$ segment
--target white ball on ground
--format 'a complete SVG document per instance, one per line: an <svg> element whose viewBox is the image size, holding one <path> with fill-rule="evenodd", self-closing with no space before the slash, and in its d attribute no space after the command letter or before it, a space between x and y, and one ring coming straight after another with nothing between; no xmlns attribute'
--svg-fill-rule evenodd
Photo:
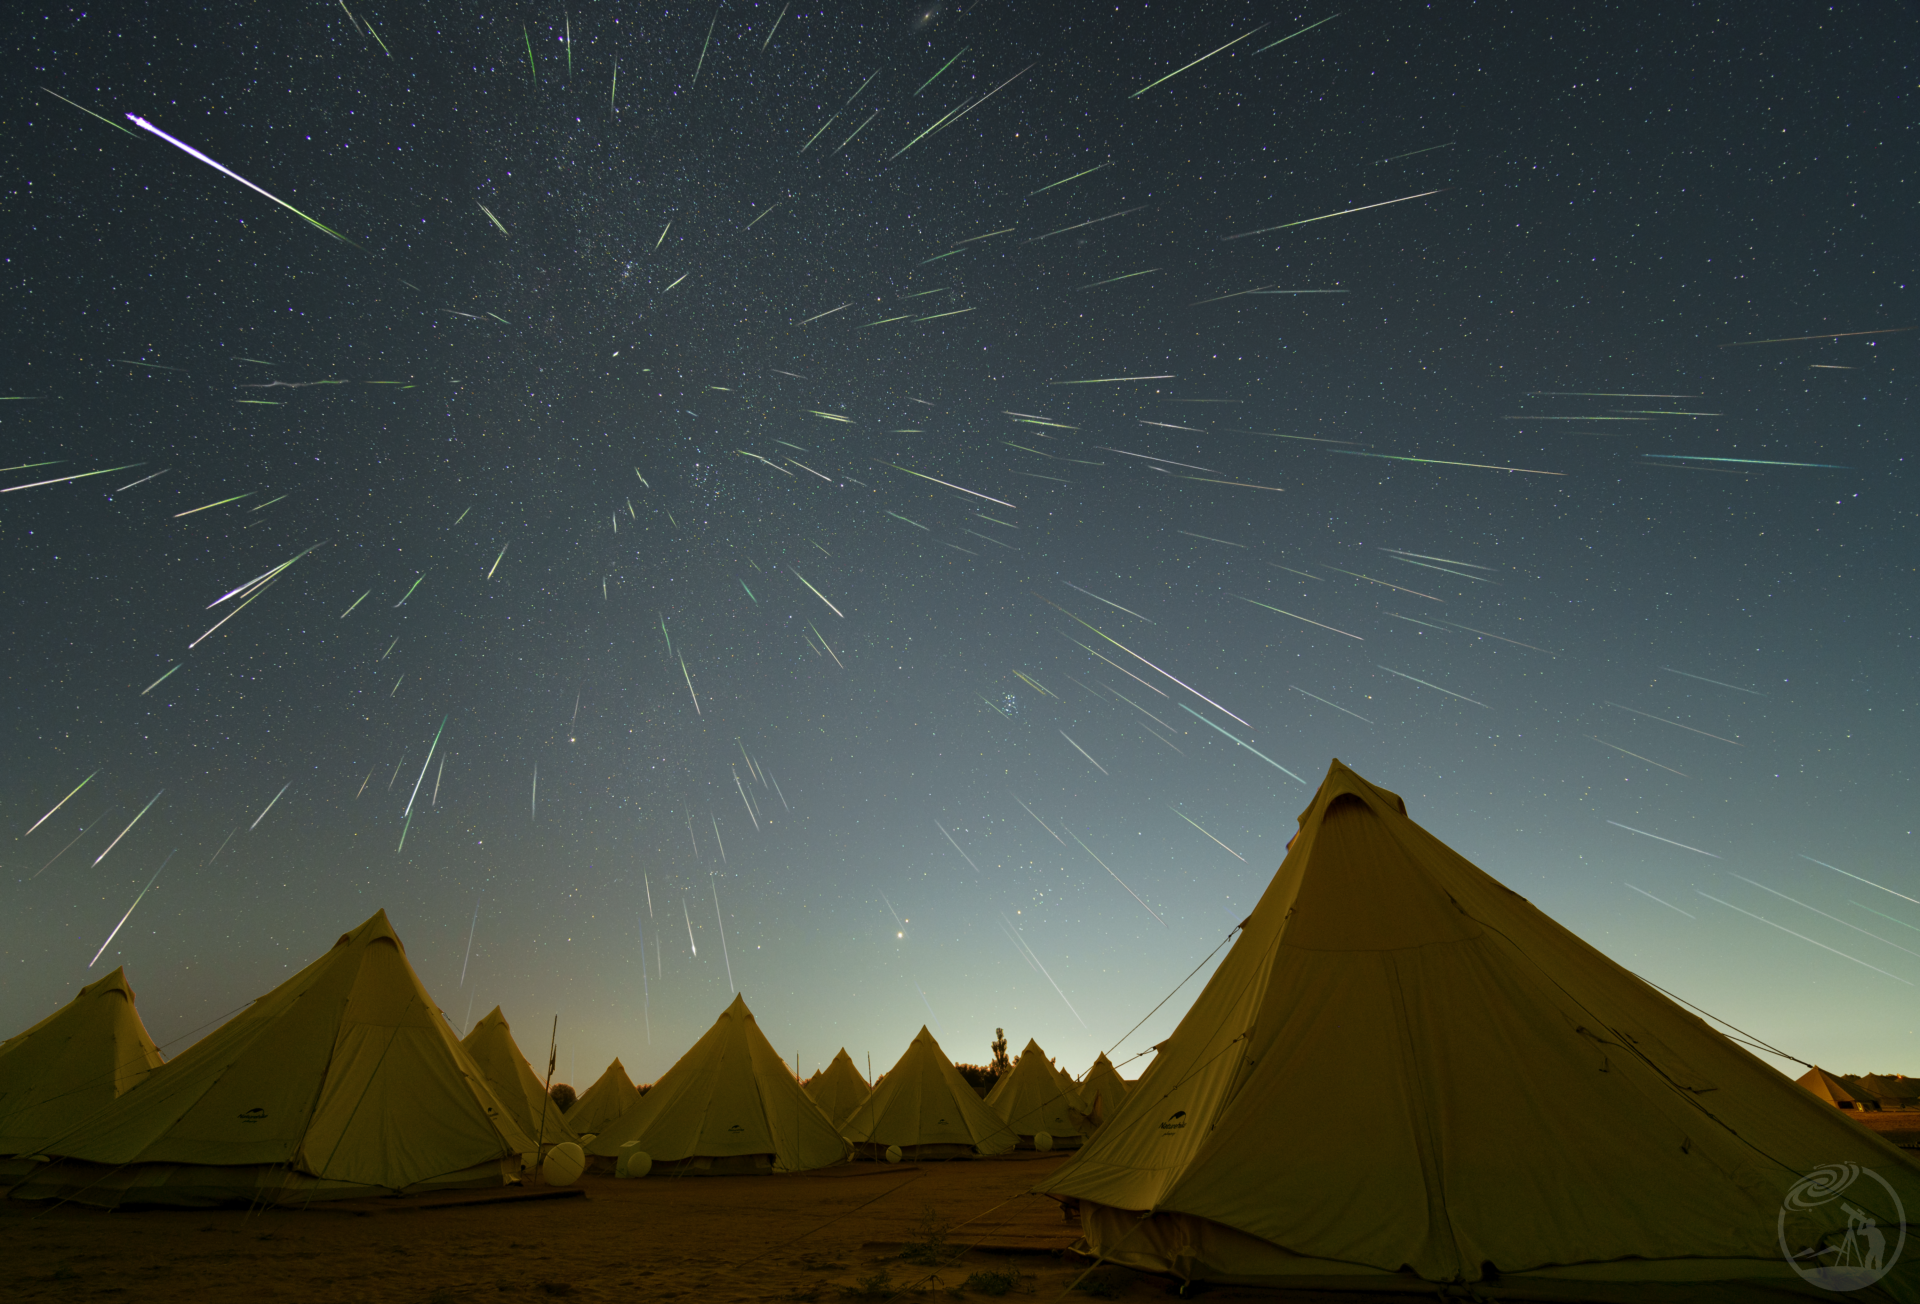
<svg viewBox="0 0 1920 1304"><path fill-rule="evenodd" d="M650 1171L652 1163L650 1155L644 1151L634 1150L620 1156L616 1165L616 1176L623 1178L644 1178Z"/></svg>
<svg viewBox="0 0 1920 1304"><path fill-rule="evenodd" d="M542 1168L542 1177L547 1185L561 1187L570 1185L580 1177L585 1167L585 1153L577 1143L564 1142L551 1147Z"/></svg>
<svg viewBox="0 0 1920 1304"><path fill-rule="evenodd" d="M899 1145L889 1145L884 1153L885 1162L892 1164L900 1163L904 1153Z"/></svg>
<svg viewBox="0 0 1920 1304"><path fill-rule="evenodd" d="M1046 1152L1051 1150L1053 1146L1053 1138L1050 1133L1042 1131L1034 1134L1034 1147L1037 1152Z"/></svg>

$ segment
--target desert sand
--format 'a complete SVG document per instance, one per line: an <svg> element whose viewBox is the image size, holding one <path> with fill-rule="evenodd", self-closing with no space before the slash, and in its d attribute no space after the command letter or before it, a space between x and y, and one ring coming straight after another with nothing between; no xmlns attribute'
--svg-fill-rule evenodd
<svg viewBox="0 0 1920 1304"><path fill-rule="evenodd" d="M304 1210L118 1212L0 1200L0 1244L5 1244L7 1294L22 1300L132 1299L187 1302L276 1299L417 1304L502 1299L812 1301L937 1297L1058 1299L1089 1265L1064 1250L1079 1233L1053 1200L1024 1193L1066 1156L1024 1154L1005 1158L894 1166L864 1162L798 1175L617 1179L588 1175L575 1184L580 1196L422 1210L396 1199ZM1165 1298L1167 1281L1102 1266L1074 1295L1097 1298Z"/></svg>

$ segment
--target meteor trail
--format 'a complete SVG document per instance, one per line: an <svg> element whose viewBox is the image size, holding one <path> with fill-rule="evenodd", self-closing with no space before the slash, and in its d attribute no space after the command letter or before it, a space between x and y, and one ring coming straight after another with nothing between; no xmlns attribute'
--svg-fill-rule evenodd
<svg viewBox="0 0 1920 1304"><path fill-rule="evenodd" d="M1068 835L1115 879L1147 912L1165 927L1167 926L1164 920L1145 903L1120 877L1069 828L1067 828Z"/></svg>
<svg viewBox="0 0 1920 1304"><path fill-rule="evenodd" d="M1441 193L1445 187L1377 203L1359 206L1271 227L1226 236L1224 240L1234 240L1291 228L1336 217L1400 203Z"/></svg>
<svg viewBox="0 0 1920 1304"><path fill-rule="evenodd" d="M1299 692L1312 699L1349 715L1366 723L1373 724L1373 722L1347 709L1309 692L1296 686L1288 685L1294 691Z"/></svg>
<svg viewBox="0 0 1920 1304"><path fill-rule="evenodd" d="M1097 769L1104 775L1109 775L1108 771L1095 760L1069 736L1061 729L1061 736L1067 740L1071 745Z"/></svg>
<svg viewBox="0 0 1920 1304"><path fill-rule="evenodd" d="M1472 704L1488 709L1493 709L1486 704L1440 687L1429 682L1384 666L1377 667L1401 678L1410 680Z"/></svg>
<svg viewBox="0 0 1920 1304"><path fill-rule="evenodd" d="M1270 24L1263 23L1210 52L1190 62L1132 93L1128 98L1134 99L1185 71L1211 58L1238 43L1255 35Z"/></svg>
<svg viewBox="0 0 1920 1304"><path fill-rule="evenodd" d="M802 575L797 570L789 566L789 570L796 575L805 586L837 615L844 619L844 614Z"/></svg>
<svg viewBox="0 0 1920 1304"><path fill-rule="evenodd" d="M164 792L162 788L154 796L112 842L92 863L95 867L101 862L139 821Z"/></svg>
<svg viewBox="0 0 1920 1304"><path fill-rule="evenodd" d="M1251 604L1289 617L1320 628L1328 630L1359 641L1365 641L1362 637L1338 629L1283 610L1239 595L1231 595Z"/></svg>
<svg viewBox="0 0 1920 1304"><path fill-rule="evenodd" d="M57 803L21 836L29 835L49 818L69 800L83 788L100 772L97 768L85 778L71 791Z"/></svg>
<svg viewBox="0 0 1920 1304"><path fill-rule="evenodd" d="M413 803L417 796L418 791L424 779L424 775L433 758L439 740L443 732L448 717L443 714L443 719L430 746L430 750L417 779L415 788L410 795L405 814L410 816Z"/></svg>
<svg viewBox="0 0 1920 1304"><path fill-rule="evenodd" d="M136 125L251 189L332 237L346 243L358 245L337 231L314 219L237 174L193 147L161 130L142 117L130 113L125 116Z"/></svg>
<svg viewBox="0 0 1920 1304"><path fill-rule="evenodd" d="M1920 952L1916 952L1832 915L1828 914L1797 899L1734 872L1731 876L1787 901L1802 907L1882 943L1893 947L1911 955L1920 956Z"/></svg>
<svg viewBox="0 0 1920 1304"><path fill-rule="evenodd" d="M1175 808L1168 806L1170 810L1184 821L1188 823L1231 854L1245 863L1246 858L1235 851L1194 821Z"/></svg>
<svg viewBox="0 0 1920 1304"><path fill-rule="evenodd" d="M1608 701L1605 705L1676 727L1742 748L1744 744L1699 730L1671 720Z"/></svg>
<svg viewBox="0 0 1920 1304"><path fill-rule="evenodd" d="M724 921L717 893L717 881L710 872L710 886L713 892L716 910L716 925L722 944L724 961L729 980L730 993L737 993L730 967L730 960L724 934Z"/></svg>
<svg viewBox="0 0 1920 1304"><path fill-rule="evenodd" d="M1785 342L1793 342L1861 336L1900 333L1917 329L1914 327L1844 332L1796 337L1783 337L1732 342L1719 347L1725 348Z"/></svg>
<svg viewBox="0 0 1920 1304"><path fill-rule="evenodd" d="M1629 883L1623 881L1624 885L1653 901L1692 919L1697 918L1689 913Z"/></svg>
<svg viewBox="0 0 1920 1304"><path fill-rule="evenodd" d="M977 877L980 873L979 868L959 845L949 832L939 822L935 821L936 826L956 850L975 872Z"/></svg>
<svg viewBox="0 0 1920 1304"><path fill-rule="evenodd" d="M60 477L27 484L11 486L0 489L0 493L5 493L63 483L79 479L131 469L148 464L142 462Z"/></svg>
<svg viewBox="0 0 1920 1304"><path fill-rule="evenodd" d="M1045 831L1064 847L1065 843L1039 816L1021 799L1017 795L1010 792L1014 799Z"/></svg>
<svg viewBox="0 0 1920 1304"><path fill-rule="evenodd" d="M1906 895L1826 863L1801 854L1800 858L1842 874L1863 883L1916 904L1920 904L1920 900Z"/></svg>
<svg viewBox="0 0 1920 1304"><path fill-rule="evenodd" d="M1640 755L1619 747L1589 734L1590 739L1597 742L1606 747L1681 777L1690 777L1684 773Z"/></svg>
<svg viewBox="0 0 1920 1304"><path fill-rule="evenodd" d="M1063 580L1068 587L1087 596L1093 597L1097 600L1124 613L1146 621L1150 624L1158 624L1151 619L1071 583Z"/></svg>
<svg viewBox="0 0 1920 1304"><path fill-rule="evenodd" d="M102 813L49 859L29 880L36 879L62 855L110 813L117 807L110 804Z"/></svg>
<svg viewBox="0 0 1920 1304"><path fill-rule="evenodd" d="M1307 786L1306 781L1228 731L1181 703L1182 708L1207 725L1290 777Z"/></svg>
<svg viewBox="0 0 1920 1304"><path fill-rule="evenodd" d="M290 782L279 791L263 810L250 827L250 831L256 828L263 818L273 807L284 793L290 786Z"/></svg>
<svg viewBox="0 0 1920 1304"><path fill-rule="evenodd" d="M1715 859L1723 859L1718 855L1656 835L1608 819L1606 823L1632 833L1659 841Z"/></svg>
<svg viewBox="0 0 1920 1304"><path fill-rule="evenodd" d="M1660 666L1659 669L1703 682L1757 696L1767 696L1766 694L1750 689L1692 674L1688 672L1682 672L1670 667Z"/></svg>
<svg viewBox="0 0 1920 1304"><path fill-rule="evenodd" d="M459 985L464 988L464 983L470 961L472 945L477 926L477 920L480 908L480 903L477 897L475 909L470 926L469 940L463 960L463 967Z"/></svg>
<svg viewBox="0 0 1920 1304"><path fill-rule="evenodd" d="M88 968L92 968L145 896L177 850L171 852L154 874L112 932L90 961Z"/></svg>
<svg viewBox="0 0 1920 1304"><path fill-rule="evenodd" d="M889 462L880 463L902 472L999 505L1017 509L1015 505L939 479L919 473Z"/></svg>
<svg viewBox="0 0 1920 1304"><path fill-rule="evenodd" d="M1882 975L1909 986L1914 984L1845 953L1757 914L1696 889L1697 894L1812 944Z"/></svg>

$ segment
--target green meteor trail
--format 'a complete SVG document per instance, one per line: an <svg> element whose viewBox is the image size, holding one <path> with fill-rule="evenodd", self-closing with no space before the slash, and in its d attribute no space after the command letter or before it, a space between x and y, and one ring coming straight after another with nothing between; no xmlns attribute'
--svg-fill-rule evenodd
<svg viewBox="0 0 1920 1304"><path fill-rule="evenodd" d="M94 111L43 86L38 89L53 96L108 125L131 136L137 136L134 132Z"/></svg>
<svg viewBox="0 0 1920 1304"><path fill-rule="evenodd" d="M1212 51L1190 62L1132 93L1128 99L1136 98L1185 71L1207 60L1256 34L1270 24L1263 23L1258 26Z"/></svg>
<svg viewBox="0 0 1920 1304"><path fill-rule="evenodd" d="M1085 176L1112 166L1112 160L1076 173L1049 184L1029 193L1029 198Z"/></svg>
<svg viewBox="0 0 1920 1304"><path fill-rule="evenodd" d="M710 23L689 89L696 87L704 65L704 60L710 44L713 31L716 25L719 11L716 6L716 12Z"/></svg>
<svg viewBox="0 0 1920 1304"><path fill-rule="evenodd" d="M424 580L425 572L423 572L414 582L402 599L393 606L397 607L403 605Z"/></svg>
<svg viewBox="0 0 1920 1304"><path fill-rule="evenodd" d="M953 56L945 63L916 90L913 97L916 97L942 75L956 61L969 51L970 47L965 47Z"/></svg>
<svg viewBox="0 0 1920 1304"><path fill-rule="evenodd" d="M370 589L354 600L342 615L340 619L344 620L370 593Z"/></svg>
<svg viewBox="0 0 1920 1304"><path fill-rule="evenodd" d="M252 496L252 492L239 495L207 504L184 512L175 514L175 519L207 510Z"/></svg>
<svg viewBox="0 0 1920 1304"><path fill-rule="evenodd" d="M1084 290L1112 284L1122 281L1155 273L1163 268L1151 268L1131 273L1125 274L1100 281L1077 287L1075 289Z"/></svg>
<svg viewBox="0 0 1920 1304"><path fill-rule="evenodd" d="M87 785L100 771L97 769L85 778L32 826L21 837L29 835L55 813L74 795ZM161 680L155 680L156 685ZM161 679L167 678L164 674ZM168 674L173 673L169 670Z"/></svg>

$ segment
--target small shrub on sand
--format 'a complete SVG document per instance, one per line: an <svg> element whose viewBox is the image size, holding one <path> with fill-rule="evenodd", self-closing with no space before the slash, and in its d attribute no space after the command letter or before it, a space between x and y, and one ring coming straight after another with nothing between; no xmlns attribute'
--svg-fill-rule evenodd
<svg viewBox="0 0 1920 1304"><path fill-rule="evenodd" d="M891 1283L889 1270L882 1266L872 1275L859 1279L855 1285L843 1288L843 1295L850 1299L883 1299L894 1293Z"/></svg>
<svg viewBox="0 0 1920 1304"><path fill-rule="evenodd" d="M939 1220L937 1208L929 1204L925 1209L921 1224L915 1230L914 1239L904 1244L899 1256L904 1261L924 1266L935 1267L956 1261L961 1255L946 1242L950 1225Z"/></svg>
<svg viewBox="0 0 1920 1304"><path fill-rule="evenodd" d="M959 1287L961 1292L993 1297L1002 1297L1022 1286L1021 1274L1010 1272L985 1271L972 1273ZM1027 1285L1025 1293L1031 1293L1031 1285Z"/></svg>

